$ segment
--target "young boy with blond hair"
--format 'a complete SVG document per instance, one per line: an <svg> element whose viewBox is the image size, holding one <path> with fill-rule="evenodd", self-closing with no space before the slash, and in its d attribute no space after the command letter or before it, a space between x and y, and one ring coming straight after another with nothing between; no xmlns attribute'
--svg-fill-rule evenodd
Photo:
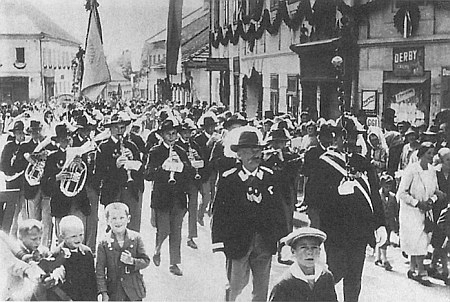
<svg viewBox="0 0 450 302"><path fill-rule="evenodd" d="M96 269L98 289L98 293L102 295L102 301L141 301L146 295L146 291L143 277L140 270L146 268L150 264L150 259L145 250L144 244L140 234L127 228L127 226L131 219L128 206L125 203L115 202L106 206L105 211L106 220L110 230L102 241L98 244Z"/></svg>
<svg viewBox="0 0 450 302"><path fill-rule="evenodd" d="M73 215L69 215L62 218L59 225L60 229L60 235L62 239L62 243L60 247L68 250L70 255L65 261L64 266L66 272L65 277L65 282L61 285L61 289L74 301L97 301L97 291L94 261L94 257L90 248L83 244L84 236L84 225L80 218Z"/></svg>

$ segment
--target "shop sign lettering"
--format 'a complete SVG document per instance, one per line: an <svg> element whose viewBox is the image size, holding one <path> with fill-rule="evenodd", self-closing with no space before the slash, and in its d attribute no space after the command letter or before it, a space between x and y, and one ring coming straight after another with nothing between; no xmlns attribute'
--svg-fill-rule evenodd
<svg viewBox="0 0 450 302"><path fill-rule="evenodd" d="M411 89L404 90L400 92L395 95L395 99L396 103L405 102L412 98L416 95L415 89L413 88L409 88Z"/></svg>
<svg viewBox="0 0 450 302"><path fill-rule="evenodd" d="M450 67L442 67L442 76L445 77L450 77Z"/></svg>
<svg viewBox="0 0 450 302"><path fill-rule="evenodd" d="M367 117L366 122L367 126L381 127L380 126L378 117Z"/></svg>
<svg viewBox="0 0 450 302"><path fill-rule="evenodd" d="M404 47L400 48L393 48L393 67L394 75L399 76L422 76L424 73L424 47Z"/></svg>

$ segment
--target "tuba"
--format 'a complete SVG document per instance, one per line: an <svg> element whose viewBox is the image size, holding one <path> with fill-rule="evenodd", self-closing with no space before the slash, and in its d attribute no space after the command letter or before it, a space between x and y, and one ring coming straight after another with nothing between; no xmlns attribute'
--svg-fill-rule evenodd
<svg viewBox="0 0 450 302"><path fill-rule="evenodd" d="M81 160L79 161L72 161L69 165L64 171L69 173L71 176L65 179L60 182L60 189L63 194L68 197L72 197L77 195L83 188L86 181L87 175L88 173L86 164Z"/></svg>
<svg viewBox="0 0 450 302"><path fill-rule="evenodd" d="M25 171L24 177L30 186L35 186L40 184L41 179L43 175L46 162L46 159L48 155L48 151L44 151L42 152L37 154L33 154L29 156L34 157L35 163L29 163Z"/></svg>
<svg viewBox="0 0 450 302"><path fill-rule="evenodd" d="M91 151L97 147L94 140L90 140L80 147L68 148L66 161L62 168L62 173L68 173L70 176L65 179L61 180L60 185L60 190L65 196L69 197L73 197L83 190L88 175L88 171L86 163L82 160L76 160L77 156L80 157L82 155Z"/></svg>
<svg viewBox="0 0 450 302"><path fill-rule="evenodd" d="M48 156L57 151L51 151L43 149L51 142L50 137L46 138L38 144L30 156L34 161L34 163L29 163L24 173L24 177L30 186L34 186L39 185L44 172L45 164Z"/></svg>

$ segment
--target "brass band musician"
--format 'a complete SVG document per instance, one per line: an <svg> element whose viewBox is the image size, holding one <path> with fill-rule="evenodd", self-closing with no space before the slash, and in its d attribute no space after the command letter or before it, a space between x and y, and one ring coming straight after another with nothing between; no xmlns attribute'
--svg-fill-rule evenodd
<svg viewBox="0 0 450 302"><path fill-rule="evenodd" d="M5 146L2 152L0 162L0 170L6 175L6 189L20 189L23 179L23 171L19 171L16 162L17 156L20 146L25 141L25 136L24 129L25 127L23 122L19 120L15 122L13 128L9 130L12 134L11 140ZM17 219L13 220L13 216L18 216L18 211L20 211L21 205L23 199L23 195L21 192L19 200L0 205L0 220L2 223L2 230L8 234L11 230L11 234L15 236L17 232ZM7 214L12 212L14 214Z"/></svg>
<svg viewBox="0 0 450 302"><path fill-rule="evenodd" d="M125 137L127 126L132 122L125 112L121 112L112 115L110 122L105 124L105 127L110 129L111 133L111 137L100 145L100 152L97 157L96 172L101 183L100 202L104 205L117 201L127 204L130 210L131 221L128 227L132 230L139 232L141 223L142 197L144 187L143 168L139 150L136 145Z"/></svg>
<svg viewBox="0 0 450 302"><path fill-rule="evenodd" d="M171 119L166 119L160 126L158 130L163 139L161 143L150 150L148 158L148 163L146 171L146 179L154 182L151 198L152 218L152 225L157 228L155 252L153 256L153 261L156 266L159 266L161 261L161 247L166 238L169 237L170 260L170 266L169 271L176 276L181 276L182 272L178 265L181 263L181 231L183 218L186 212L187 201L186 197L189 182L192 172L189 160L186 154L181 147L175 144L178 137L178 123Z"/></svg>

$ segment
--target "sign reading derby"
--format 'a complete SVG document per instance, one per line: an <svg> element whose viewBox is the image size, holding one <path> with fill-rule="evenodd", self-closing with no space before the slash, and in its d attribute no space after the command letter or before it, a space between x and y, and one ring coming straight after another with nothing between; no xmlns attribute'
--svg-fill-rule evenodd
<svg viewBox="0 0 450 302"><path fill-rule="evenodd" d="M424 72L424 47L409 47L393 48L393 69L394 75L399 76L423 76Z"/></svg>

